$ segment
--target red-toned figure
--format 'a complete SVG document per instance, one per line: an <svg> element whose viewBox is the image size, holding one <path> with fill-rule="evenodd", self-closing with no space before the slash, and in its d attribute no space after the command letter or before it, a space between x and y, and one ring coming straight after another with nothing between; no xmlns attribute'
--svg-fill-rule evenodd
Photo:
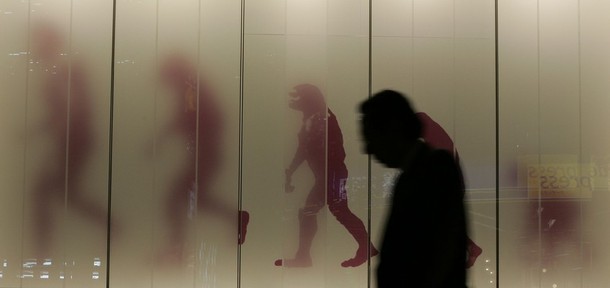
<svg viewBox="0 0 610 288"><path fill-rule="evenodd" d="M92 114L92 99L86 82L87 78L81 65L61 54L62 38L59 33L54 27L47 23L36 27L33 36L35 47L35 55L39 57L44 72L43 95L47 110L47 116L41 130L45 133L50 133L54 148L51 159L43 165L34 187L37 247L39 256L48 257L48 247L55 224L53 205L60 204L67 206L101 227L107 227L107 210L101 205L83 196L83 188L82 177L94 147L94 132Z"/></svg>
<svg viewBox="0 0 610 288"><path fill-rule="evenodd" d="M348 171L344 161L346 155L344 150L342 134L337 119L331 110L327 108L323 94L316 86L308 84L302 84L296 86L291 95L289 107L303 113L302 125L299 134L299 143L293 159L286 171L285 188L287 192L292 192L294 188L291 183L291 176L302 163L306 161L314 176L315 182L308 195L304 207L299 210L299 247L293 259L279 259L275 261L275 266L296 267L308 267L312 265L310 249L317 230L317 214L326 204L332 214L348 231L359 245L354 257L340 263L344 267L355 267L363 264L371 257L377 255L378 251L369 240L368 233L362 221L349 210L346 186Z"/></svg>
<svg viewBox="0 0 610 288"><path fill-rule="evenodd" d="M161 131L160 138L165 138L172 134L176 134L184 137L186 149L189 154L180 174L173 182L167 196L167 205L166 212L169 220L170 234L170 240L169 249L164 256L181 259L185 235L185 221L194 214L194 210L204 210L213 212L230 222L237 220L238 224L238 244L243 244L246 236L246 230L249 219L249 213L245 211L238 211L237 216L233 208L214 196L209 190L221 163L221 147L222 121L219 107L211 87L202 79L197 80L197 69L183 57L177 54L166 59L162 64L160 73L163 80L172 90L173 97L176 102L174 117L165 130Z"/></svg>
<svg viewBox="0 0 610 288"><path fill-rule="evenodd" d="M454 156L457 162L459 163L459 158L458 151L455 149L453 141L444 129L424 112L416 113L422 124L423 128L423 135L424 141L434 148L450 151ZM467 238L468 245L467 252L467 268L473 266L477 258L482 252L481 248L469 238ZM465 185L464 181L461 185ZM461 168L461 165L457 166Z"/></svg>

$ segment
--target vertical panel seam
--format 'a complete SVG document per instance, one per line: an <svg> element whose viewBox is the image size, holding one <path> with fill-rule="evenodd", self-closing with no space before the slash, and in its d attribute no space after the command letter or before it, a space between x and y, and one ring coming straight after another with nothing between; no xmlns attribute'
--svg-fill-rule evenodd
<svg viewBox="0 0 610 288"><path fill-rule="evenodd" d="M200 72L201 56L201 0L196 3L198 4L197 19L197 43L195 75L196 86L195 133L195 146L194 185L191 192L193 196L188 196L194 198L194 200L188 199L195 202L192 205L196 208L189 212L194 214L193 221L198 228L199 216L199 191L200 193L199 184L199 169L201 164L199 160L200 151L200 147L199 143L200 139L200 118L201 76ZM200 265L201 252L202 246L201 248L198 242L198 229L196 227L194 232L192 237L194 241L194 259L193 288L197 287L198 269ZM189 209L191 209L189 204Z"/></svg>
<svg viewBox="0 0 610 288"><path fill-rule="evenodd" d="M371 96L372 92L372 65L373 61L372 57L373 29L373 24L372 20L373 10L372 0L369 0L368 3L369 8L368 15L368 25L369 29L368 34L368 85L367 98ZM372 178L371 155L367 153L367 177L368 181L367 186L367 197L368 205L367 214L368 238L368 243L372 243L371 229L372 225ZM371 264L371 245L369 245L367 253L368 253L367 268L367 287L370 288L373 280L373 276Z"/></svg>
<svg viewBox="0 0 610 288"><path fill-rule="evenodd" d="M537 123L538 127L538 155L537 164L541 166L542 156L542 131L541 114L542 110L541 105L541 85L540 81L541 75L541 48L540 33L541 29L540 24L540 1L536 0L536 44L537 52L536 50L537 89L537 111L538 119ZM536 218L537 216L538 236L538 263L542 263L542 192L542 188L538 187L537 203L538 203L537 211ZM538 269L538 285L542 287L541 269Z"/></svg>
<svg viewBox="0 0 610 288"><path fill-rule="evenodd" d="M65 161L64 174L64 213L63 217L64 225L68 222L68 203L69 183L69 177L70 169L69 171L70 157L70 133L71 111L72 85L72 59L73 53L72 49L73 45L73 17L74 1L72 0L70 2L69 30L68 51L67 55L68 59L67 86L66 109L66 118L65 129L66 127L65 141L66 145L64 150L65 154L64 161ZM63 262L66 263L66 255L68 254L66 250L66 242L64 239L62 247ZM62 287L66 287L66 281L65 278L62 282ZM63 239L67 236L62 235Z"/></svg>
<svg viewBox="0 0 610 288"><path fill-rule="evenodd" d="M24 131L26 131L24 139L23 162L23 191L21 215L22 216L21 223L21 234L22 244L25 237L25 215L26 199L25 194L27 193L26 188L27 163L28 133L27 134L28 126L28 112L29 86L29 71L31 55L31 39L30 35L31 23L31 1L28 1L27 8L27 25L26 30L28 34L27 37L27 46L28 52L26 58L25 88L25 92L24 123ZM24 253L24 245L21 245L21 259L23 259ZM23 277L19 277L20 287L24 286L23 285ZM21 268L21 276L23 276L23 265Z"/></svg>
<svg viewBox="0 0 610 288"><path fill-rule="evenodd" d="M243 114L244 92L245 46L245 0L240 0L240 28L239 51L240 55L239 70L239 93L238 97L239 107L239 115L238 156L238 185L237 189L238 209L237 216L238 214L238 237L241 237L242 221L241 212L243 203L242 199L243 195L243 151L244 141L243 132L244 112ZM237 261L236 265L237 270L236 281L237 288L241 288L241 281L242 265L241 261L242 257L242 252L241 245L238 245L237 250Z"/></svg>
<svg viewBox="0 0 610 288"><path fill-rule="evenodd" d="M494 26L495 31L494 39L495 45L494 49L495 73L495 147L495 211L495 251L496 255L495 260L496 269L495 282L495 287L498 288L500 279L500 262L499 255L500 251L499 247L500 243L500 206L499 169L499 161L500 155L499 142L500 138L499 125L500 118L499 117L499 94L500 90L499 85L499 13L499 0L495 0L494 15Z"/></svg>
<svg viewBox="0 0 610 288"><path fill-rule="evenodd" d="M581 19L581 1L577 0L577 49L578 77L578 105L579 125L578 129L579 133L579 164L578 162L579 171L582 176L583 154L583 136L582 129L583 125L582 118L582 83L581 50L581 26L582 28ZM583 266L585 251L584 242L585 238L585 234L584 229L581 229L580 234L580 262ZM583 201L580 201L580 218L580 227L584 227ZM580 273L581 288L584 284L584 280L583 273ZM589 163L591 163L591 159L588 159Z"/></svg>
<svg viewBox="0 0 610 288"><path fill-rule="evenodd" d="M111 246L111 229L112 187L112 179L113 173L112 169L113 165L113 126L115 86L115 63L116 49L115 51L116 43L116 12L117 0L113 0L112 13L111 44L110 83L109 124L108 143L109 147L108 154L108 168L107 199L107 216L106 259L106 288L110 288L110 268Z"/></svg>

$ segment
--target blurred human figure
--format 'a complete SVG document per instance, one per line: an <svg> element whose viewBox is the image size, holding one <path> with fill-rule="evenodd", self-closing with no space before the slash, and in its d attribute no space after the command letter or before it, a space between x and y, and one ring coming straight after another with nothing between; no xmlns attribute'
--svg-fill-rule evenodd
<svg viewBox="0 0 610 288"><path fill-rule="evenodd" d="M52 140L53 150L46 163L42 164L41 172L35 181L34 190L36 229L35 233L38 253L40 257L48 257L56 220L53 205L66 205L102 228L107 228L107 212L105 207L83 195L86 188L83 182L83 176L86 171L86 166L94 149L93 105L84 68L76 59L61 53L64 40L56 27L49 23L40 23L33 28L33 55L39 59L43 74L42 91L47 110L47 114L38 134L48 133Z"/></svg>
<svg viewBox="0 0 610 288"><path fill-rule="evenodd" d="M405 95L392 90L386 90L378 92L360 105L362 135L365 142L366 152L387 167L397 169L401 172L393 189L391 206L385 225L377 272L377 287L424 287L428 288L447 287L466 287L466 274L467 223L465 214L464 191L461 170L453 155L444 149L435 149L421 140L422 134L422 124Z"/></svg>
<svg viewBox="0 0 610 288"><path fill-rule="evenodd" d="M181 54L175 54L168 57L161 63L160 72L163 83L171 88L173 99L176 103L173 119L158 136L160 141L173 135L177 135L184 138L185 146L188 156L178 177L175 178L167 194L166 209L170 232L170 241L163 257L181 260L185 241L185 231L187 219L192 218L196 210L205 210L220 216L232 225L238 223L237 236L237 243L241 245L245 240L249 218L249 213L245 211L237 211L210 192L211 185L221 164L222 126L222 118L216 98L209 84L201 77L197 80L197 68L193 65Z"/></svg>
<svg viewBox="0 0 610 288"><path fill-rule="evenodd" d="M289 267L308 267L312 265L310 251L312 243L317 231L317 214L326 204L332 214L348 231L357 243L358 247L354 257L341 262L342 267L355 267L363 264L371 257L377 255L378 251L369 240L369 236L363 223L349 208L346 186L348 171L344 161L346 155L344 150L342 133L335 115L327 106L323 95L317 86L309 84L301 84L296 86L290 94L289 108L302 112L302 124L299 133L298 147L290 164L285 173L285 192L292 192L294 188L291 179L292 175L302 163L306 162L314 175L315 182L308 195L304 206L299 211L299 246L294 258L276 260L275 265Z"/></svg>
<svg viewBox="0 0 610 288"><path fill-rule="evenodd" d="M427 114L423 112L417 112L416 114L422 124L423 131L422 132L424 142L436 149L443 149L449 151L454 157L457 163L460 164L460 160L457 149L455 148L452 140L445 130ZM467 239L468 246L467 247L467 268L472 267L478 257L482 252L482 248L475 243L469 236ZM462 185L465 187L464 179L462 177ZM462 168L459 164L457 168Z"/></svg>

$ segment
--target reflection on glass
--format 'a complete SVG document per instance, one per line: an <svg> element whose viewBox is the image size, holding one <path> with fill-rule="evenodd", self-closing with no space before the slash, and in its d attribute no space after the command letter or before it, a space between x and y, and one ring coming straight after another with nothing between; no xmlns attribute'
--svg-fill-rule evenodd
<svg viewBox="0 0 610 288"><path fill-rule="evenodd" d="M183 258L187 221L195 218L198 211L204 209L217 215L233 225L236 219L232 206L215 197L210 191L211 187L222 161L220 157L222 150L221 135L223 131L221 110L217 102L217 97L210 84L198 76L198 71L194 65L188 61L182 53L174 53L162 61L160 73L163 83L169 87L176 107L171 121L158 135L160 145L172 135L177 135L182 138L188 155L178 176L174 178L166 196L165 205L169 228L169 242L158 260L171 262L182 261ZM239 211L238 244L244 244L249 218L249 213L245 211Z"/></svg>
<svg viewBox="0 0 610 288"><path fill-rule="evenodd" d="M581 225L584 209L592 197L593 183L592 165L578 165L577 155L541 155L539 156L525 156L520 158L520 166L527 189L527 208L523 223L525 228L524 239L528 252L521 256L530 263L545 269L553 267L557 270L560 265L568 265L567 269L576 269L582 266L581 261L581 242L590 240L584 237Z"/></svg>
<svg viewBox="0 0 610 288"><path fill-rule="evenodd" d="M42 138L49 137L52 142L40 171L35 180L34 190L35 242L37 259L44 259L49 257L52 250L52 236L56 231L56 207L63 204L79 213L102 229L106 228L107 216L105 207L83 196L86 188L83 182L83 176L94 147L93 114L92 100L83 63L61 51L65 40L57 28L50 23L44 22L36 24L33 31L34 54L37 58L42 74L42 95L47 113L41 124L36 126L41 129L35 132L35 137Z"/></svg>
<svg viewBox="0 0 610 288"><path fill-rule="evenodd" d="M310 84L299 84L291 94L289 107L302 113L302 121L297 148L291 163L286 170L285 189L287 193L295 190L291 180L293 174L302 163L306 162L313 173L315 182L306 199L306 203L299 211L299 246L294 258L276 260L274 265L289 267L308 267L312 265L310 251L312 243L317 231L317 214L326 204L333 215L348 231L352 235L358 246L355 256L342 262L341 267L357 267L366 262L369 258L378 254L377 250L368 239L368 233L363 223L348 207L347 191L345 186L348 176L348 171L344 161L346 155L343 146L343 137L337 120L331 109L327 108L325 99L318 87Z"/></svg>

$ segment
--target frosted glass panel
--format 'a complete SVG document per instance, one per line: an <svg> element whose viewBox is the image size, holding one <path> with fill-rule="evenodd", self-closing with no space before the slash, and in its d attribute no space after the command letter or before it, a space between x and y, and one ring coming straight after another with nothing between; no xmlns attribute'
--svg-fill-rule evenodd
<svg viewBox="0 0 610 288"><path fill-rule="evenodd" d="M408 37L413 35L413 12L414 0L409 0L405 1L399 0L388 0L384 1L373 1L372 12L374 23L372 30L374 36L385 36Z"/></svg>
<svg viewBox="0 0 610 288"><path fill-rule="evenodd" d="M239 3L222 1L160 1L156 3L121 2L118 7L117 30L117 58L114 125L114 161L113 208L120 230L112 244L112 287L134 287L167 286L177 287L214 286L235 286L238 237L238 187L237 183L239 148L239 35ZM234 32L228 34L218 33L219 27Z"/></svg>
<svg viewBox="0 0 610 288"><path fill-rule="evenodd" d="M165 213L157 213L161 208L157 201L160 192L156 190L155 169L153 154L153 144L155 113L156 83L156 50L143 47L156 47L156 4L151 2L141 3L122 1L117 4L117 10L116 33L115 79L113 125L112 214L117 220L113 223L113 227L120 227L111 244L109 285L117 287L150 287L152 283L150 269L154 262L153 253L153 240L155 236L151 220L159 221Z"/></svg>
<svg viewBox="0 0 610 288"><path fill-rule="evenodd" d="M30 31L32 56L36 60L30 61L28 77L28 91L26 109L27 133L26 143L25 166L25 185L23 211L24 243L24 262L28 262L22 274L28 274L25 278L26 285L60 287L63 283L60 273L70 273L71 265L64 270L61 263L65 261L66 246L62 244L68 231L66 199L67 190L72 190L66 176L66 171L70 169L66 159L70 154L67 141L72 99L76 100L81 97L72 98L70 77L70 40L69 27L70 3L64 1L58 5L44 5L49 3L40 2ZM83 154L88 154L90 149L84 149ZM49 279L42 279L45 274L49 274ZM39 20L47 23L37 26ZM52 265L44 266L46 261L50 261ZM40 131L50 131L43 135Z"/></svg>
<svg viewBox="0 0 610 288"><path fill-rule="evenodd" d="M17 287L21 279L17 277L7 277L3 275L21 275L22 252L24 245L22 221L15 219L22 219L24 214L23 207L25 199L24 169L25 165L24 161L26 137L26 117L28 86L27 80L29 59L28 52L28 17L29 11L27 3L19 1L5 1L0 4L0 10L6 11L0 15L0 33L13 41L0 41L0 74L0 81L2 110L0 124L0 131L4 136L0 141L0 153L2 158L0 180L6 192L0 193L0 224L5 232L0 237L0 251L3 263L1 285Z"/></svg>
<svg viewBox="0 0 610 288"><path fill-rule="evenodd" d="M455 10L454 5L456 5L453 0L434 0L430 1L422 0L413 0L413 27L414 31L413 35L416 37L453 37L455 34Z"/></svg>
<svg viewBox="0 0 610 288"><path fill-rule="evenodd" d="M261 285L267 287L282 287L279 279L283 279L283 270L274 266L275 259L283 257L284 230L285 224L282 220L282 216L288 208L284 209L285 199L288 195L284 193L284 180L282 176L284 170L283 155L283 137L284 122L279 120L284 118L287 107L286 90L284 84L285 36L246 35L245 41L249 48L244 55L245 67L244 74L251 75L244 79L244 87L243 136L244 140L243 161L243 206L250 211L252 218L248 230L247 240L242 249L242 267L241 281L253 287ZM265 100L265 105L252 106ZM251 110L247 107L258 107Z"/></svg>
<svg viewBox="0 0 610 288"><path fill-rule="evenodd" d="M496 265L495 152L495 46L494 31L484 27L493 27L493 6L477 1L462 2L446 1L414 1L413 6L408 6L409 1L375 1L373 8L384 12L387 17L373 17L372 85L373 93L385 89L393 89L408 95L424 123L424 138L434 147L456 151L464 172L469 223L470 253L468 282L471 287L495 287L497 269ZM379 238L383 230L383 226L397 173L374 162L371 167L372 175L372 224Z"/></svg>
<svg viewBox="0 0 610 288"><path fill-rule="evenodd" d="M345 0L338 1L330 1L327 6L328 28L328 35L336 35L355 36L357 35L364 36L368 34L368 15L369 17L368 8L368 2L364 0L357 1Z"/></svg>
<svg viewBox="0 0 610 288"><path fill-rule="evenodd" d="M493 39L495 32L495 25L490 24L495 22L494 11L495 7L494 2L483 0L473 0L469 1L460 1L454 2L455 32L455 37L462 38L474 38Z"/></svg>
<svg viewBox="0 0 610 288"><path fill-rule="evenodd" d="M328 0L314 0L308 1L290 0L286 0L286 34L307 35L325 35L327 31L327 4Z"/></svg>
<svg viewBox="0 0 610 288"><path fill-rule="evenodd" d="M286 0L263 0L261 1L246 1L245 4L246 20L249 24L245 26L245 34L286 34L286 10L287 5ZM256 19L256 21L251 21L251 19Z"/></svg>
<svg viewBox="0 0 610 288"><path fill-rule="evenodd" d="M500 271L501 283L506 285L543 287L547 286L602 287L607 283L606 271L608 267L607 254L599 245L607 241L608 230L600 222L607 207L608 181L606 151L601 145L605 145L607 136L594 121L601 121L607 114L602 107L607 107L607 101L598 97L606 82L597 77L608 74L608 61L592 61L592 56L608 49L607 18L600 15L597 9L604 9L588 1L535 1L505 1L500 3L499 17L501 41L499 47L500 57L507 65L500 65L500 101L500 151L500 182L501 189L500 224L501 238L500 255L501 267L507 267ZM522 15L518 22L512 17Z"/></svg>
<svg viewBox="0 0 610 288"><path fill-rule="evenodd" d="M610 138L605 123L609 123L610 33L609 3L592 0L467 0L277 0L159 0L149 1L1 0L0 5L0 177L0 287L375 287L377 255L396 172L383 167L364 154L357 109L362 100L382 89L394 89L409 95L425 123L428 142L457 152L466 180L471 262L468 269L469 287L603 287L610 282L610 232L605 222L609 209ZM446 140L443 146L435 142L436 136Z"/></svg>
<svg viewBox="0 0 610 288"><path fill-rule="evenodd" d="M365 2L329 1L286 1L286 33L282 35L261 35L254 31L245 35L244 110L243 206L249 210L252 217L248 231L248 242L242 246L241 254L242 274L241 280L244 285L272 287L366 287L369 280L367 262L370 243L368 232L367 158L362 154L358 133L356 104L367 96L368 62L365 57L368 53L366 19L368 8ZM261 7L246 6L246 24L255 26L265 22L259 9L266 4L261 3Z"/></svg>
<svg viewBox="0 0 610 288"><path fill-rule="evenodd" d="M414 67L413 62L413 39L409 37L375 37L373 43L373 49L374 51L372 65L372 77L374 85L374 89L392 89L400 91L409 91L413 86L413 71Z"/></svg>
<svg viewBox="0 0 610 288"><path fill-rule="evenodd" d="M7 188L3 194L3 230L7 231L0 241L2 247L0 281L1 287L104 287L106 278L107 230L109 98L111 43L111 5L104 1L92 1L87 5L76 5L70 1L5 1L0 6L3 38L10 39L2 42L2 92L3 112L2 131L4 135L1 149L4 156L2 185ZM95 38L88 32L94 29L99 31Z"/></svg>
<svg viewBox="0 0 610 288"><path fill-rule="evenodd" d="M327 276L326 287L367 287L367 281L372 280L367 273L368 264L374 265L376 258L378 242L369 225L369 197L366 184L368 157L363 154L357 110L357 106L367 95L368 62L361 57L368 54L368 45L366 37L328 37L328 87L325 95L328 109L335 115L340 132L336 131L331 117L327 122L327 153L337 153L340 148L335 142L340 135L343 141L343 149L346 155L343 161L347 171L342 179L340 160L328 157L328 177L327 182L332 181L332 187L327 188L327 194L334 193L334 199L327 199L329 203L336 202L328 209L337 212L328 213L326 228L328 235L326 254L326 267L332 269L332 274ZM367 258L367 253L373 254L370 263L364 262ZM364 11L366 5L361 5L360 9Z"/></svg>

